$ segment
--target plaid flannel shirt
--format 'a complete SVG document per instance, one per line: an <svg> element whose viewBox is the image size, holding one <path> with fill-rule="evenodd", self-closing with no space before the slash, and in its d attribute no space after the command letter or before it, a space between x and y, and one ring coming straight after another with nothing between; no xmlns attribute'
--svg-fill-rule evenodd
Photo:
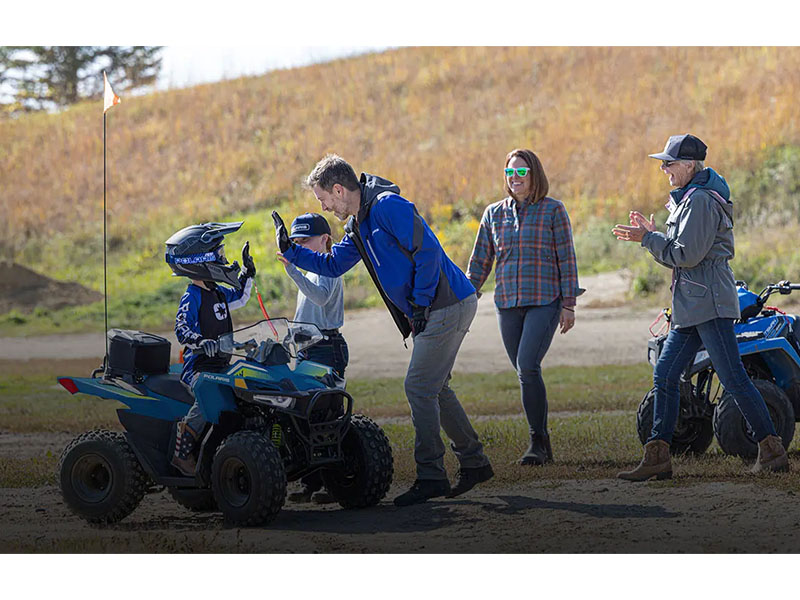
<svg viewBox="0 0 800 600"><path fill-rule="evenodd" d="M561 296L564 306L574 307L579 290L576 259L570 222L564 203L546 196L538 202L519 205L512 197L489 205L483 214L466 275L478 291L491 272L493 261L497 261L496 271L495 304L499 308L546 305Z"/></svg>

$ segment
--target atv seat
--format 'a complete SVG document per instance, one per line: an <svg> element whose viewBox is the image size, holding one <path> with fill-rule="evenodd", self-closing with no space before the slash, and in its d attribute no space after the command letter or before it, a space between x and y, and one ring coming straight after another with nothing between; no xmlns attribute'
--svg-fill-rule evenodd
<svg viewBox="0 0 800 600"><path fill-rule="evenodd" d="M156 393L190 405L194 403L194 398L181 381L179 374L167 373L169 374L162 374L149 376L144 383L150 390Z"/></svg>

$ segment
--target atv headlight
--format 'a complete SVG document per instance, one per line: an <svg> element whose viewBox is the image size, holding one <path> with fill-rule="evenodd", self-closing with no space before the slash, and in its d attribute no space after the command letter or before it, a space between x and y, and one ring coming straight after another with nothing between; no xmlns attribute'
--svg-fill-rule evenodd
<svg viewBox="0 0 800 600"><path fill-rule="evenodd" d="M266 404L280 408L289 409L293 408L296 401L296 398L288 396L281 396L269 395L255 394L252 401L256 402Z"/></svg>

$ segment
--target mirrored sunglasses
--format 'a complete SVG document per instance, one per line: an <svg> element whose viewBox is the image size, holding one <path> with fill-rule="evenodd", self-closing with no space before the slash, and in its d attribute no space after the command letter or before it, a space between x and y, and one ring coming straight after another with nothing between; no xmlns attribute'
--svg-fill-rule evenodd
<svg viewBox="0 0 800 600"><path fill-rule="evenodd" d="M505 168L504 170L506 177L512 177L516 173L519 177L523 177L527 176L531 169L527 167L522 167L520 168Z"/></svg>

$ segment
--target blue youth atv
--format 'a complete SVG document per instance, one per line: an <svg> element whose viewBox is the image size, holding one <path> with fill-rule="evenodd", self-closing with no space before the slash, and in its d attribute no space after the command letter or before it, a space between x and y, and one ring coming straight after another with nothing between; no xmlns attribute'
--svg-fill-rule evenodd
<svg viewBox="0 0 800 600"><path fill-rule="evenodd" d="M800 325L798 316L785 314L777 308L765 306L767 299L775 292L785 295L800 289L800 285L784 281L769 285L757 295L749 290L744 282L737 281L741 318L734 326L740 353L745 369L764 399L778 434L787 449L794 435L795 422L800 416ZM700 454L706 451L715 436L723 453L754 459L758 453L757 441L730 394L722 390L706 351L701 348L681 378L679 417L671 445L671 454ZM637 431L642 444L646 443L652 428L655 390L651 389L644 397L637 412ZM656 332L648 344L648 360L654 367L663 346L669 321L669 311L665 308L666 325Z"/></svg>
<svg viewBox="0 0 800 600"><path fill-rule="evenodd" d="M327 489L344 508L375 506L387 493L393 477L393 461L390 443L381 428L366 416L352 414L353 399L345 390L345 383L329 367L308 361L296 361L297 353L324 338L317 326L274 318L220 337L220 351L233 357L226 372L201 374L193 390L209 424L199 444L195 477L186 477L169 464L175 444L175 422L186 415L194 399L179 380L180 365L169 368L169 342L161 337L136 332L111 330L108 363L89 378L60 377L58 382L72 393L82 393L118 401L127 406L117 411L124 433L100 430L81 434L66 447L59 462L58 477L65 503L77 514L91 523L114 523L132 513L146 493L167 489L176 501L192 510L221 511L229 524L257 526L273 520L285 502L287 483L319 469Z"/></svg>

